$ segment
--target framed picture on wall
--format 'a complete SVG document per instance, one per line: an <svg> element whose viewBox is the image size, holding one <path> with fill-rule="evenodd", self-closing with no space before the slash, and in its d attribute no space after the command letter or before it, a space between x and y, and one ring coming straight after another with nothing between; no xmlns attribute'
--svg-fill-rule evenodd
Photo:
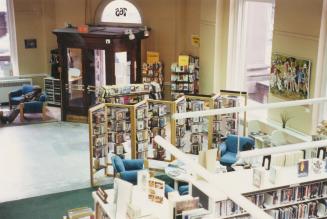
<svg viewBox="0 0 327 219"><path fill-rule="evenodd" d="M294 57L293 56L283 55L276 53L272 55L272 61L270 77L270 92L275 95L280 96L287 99L291 99L295 100L300 99L308 99L309 97L310 86L311 68L312 64L310 60L303 59Z"/></svg>

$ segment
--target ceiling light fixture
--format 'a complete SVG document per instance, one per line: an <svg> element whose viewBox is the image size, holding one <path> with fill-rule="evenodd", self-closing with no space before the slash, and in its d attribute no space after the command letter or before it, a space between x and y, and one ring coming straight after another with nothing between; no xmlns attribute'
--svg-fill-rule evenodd
<svg viewBox="0 0 327 219"><path fill-rule="evenodd" d="M149 31L146 25L144 28L144 36L147 37L149 36Z"/></svg>

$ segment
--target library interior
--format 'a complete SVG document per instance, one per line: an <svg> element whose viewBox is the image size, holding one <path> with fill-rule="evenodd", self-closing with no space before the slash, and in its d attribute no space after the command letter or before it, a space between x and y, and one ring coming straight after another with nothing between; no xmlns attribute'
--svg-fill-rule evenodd
<svg viewBox="0 0 327 219"><path fill-rule="evenodd" d="M327 0L68 0L0 0L0 219L318 219L327 218Z"/></svg>

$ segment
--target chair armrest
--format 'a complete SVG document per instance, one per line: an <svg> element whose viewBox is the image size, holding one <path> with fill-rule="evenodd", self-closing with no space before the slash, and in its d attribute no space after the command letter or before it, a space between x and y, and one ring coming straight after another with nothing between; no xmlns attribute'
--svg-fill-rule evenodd
<svg viewBox="0 0 327 219"><path fill-rule="evenodd" d="M120 173L120 177L121 179L129 182L135 185L137 184L137 172L139 171L135 170L130 170L132 171L124 171Z"/></svg>
<svg viewBox="0 0 327 219"><path fill-rule="evenodd" d="M44 102L38 101L29 101L31 102L27 102L23 103L24 113L41 113L43 112L43 108Z"/></svg>
<svg viewBox="0 0 327 219"><path fill-rule="evenodd" d="M227 150L227 146L226 143L222 143L222 145L221 143L219 147L220 155L221 156L225 154Z"/></svg>
<svg viewBox="0 0 327 219"><path fill-rule="evenodd" d="M228 137L227 135L226 137L222 137L221 140L224 142Z"/></svg>
<svg viewBox="0 0 327 219"><path fill-rule="evenodd" d="M19 90L12 91L8 93L9 97L9 101L11 97L13 97L22 96L23 94L22 93L22 89L17 89Z"/></svg>
<svg viewBox="0 0 327 219"><path fill-rule="evenodd" d="M39 101L44 102L46 102L47 98L46 94L42 94L39 99Z"/></svg>
<svg viewBox="0 0 327 219"><path fill-rule="evenodd" d="M136 159L132 160L128 159L123 159L123 161L125 168L126 171L135 170L142 170L144 165L144 160L142 159Z"/></svg>

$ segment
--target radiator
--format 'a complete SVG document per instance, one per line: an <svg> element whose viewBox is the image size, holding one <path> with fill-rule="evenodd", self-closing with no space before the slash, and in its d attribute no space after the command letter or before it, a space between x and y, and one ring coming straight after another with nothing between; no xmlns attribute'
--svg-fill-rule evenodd
<svg viewBox="0 0 327 219"><path fill-rule="evenodd" d="M32 85L32 79L30 78L27 78L23 79L16 79L0 80L0 103L6 103L9 101L8 98L8 93L12 91L20 89L23 85Z"/></svg>

